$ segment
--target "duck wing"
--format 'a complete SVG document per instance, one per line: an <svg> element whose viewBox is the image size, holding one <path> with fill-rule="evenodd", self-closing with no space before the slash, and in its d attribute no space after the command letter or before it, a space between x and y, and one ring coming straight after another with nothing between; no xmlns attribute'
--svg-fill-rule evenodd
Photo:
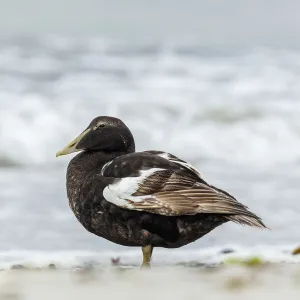
<svg viewBox="0 0 300 300"><path fill-rule="evenodd" d="M204 213L207 214L219 214L232 221L245 225L260 227L265 227L261 219L253 213L249 211L247 207L239 202L228 193L212 186L205 182L198 171L187 163L170 154L164 156L149 151L147 152L139 152L120 156L105 165L101 171L101 176L113 178L111 182L103 189L103 195L106 200L122 208L132 210L143 211L155 214L170 216L192 215Z"/></svg>
<svg viewBox="0 0 300 300"><path fill-rule="evenodd" d="M180 159L174 155L166 152L153 150L147 150L149 151L144 151L144 153L148 153L156 155L166 159L169 161L174 163L188 170L192 173L197 177L201 179L202 179L202 174L194 167L189 163L181 159Z"/></svg>

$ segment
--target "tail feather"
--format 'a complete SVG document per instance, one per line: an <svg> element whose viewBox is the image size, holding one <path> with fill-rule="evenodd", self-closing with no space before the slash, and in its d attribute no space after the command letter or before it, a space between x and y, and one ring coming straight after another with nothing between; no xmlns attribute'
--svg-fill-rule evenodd
<svg viewBox="0 0 300 300"><path fill-rule="evenodd" d="M226 216L227 219L241 225L245 225L253 227L256 227L264 229L268 229L260 218L254 214L250 215L244 215L241 214L237 215L232 215Z"/></svg>
<svg viewBox="0 0 300 300"><path fill-rule="evenodd" d="M231 195L223 190L217 188L213 186L212 187L220 193L223 197L222 201L216 204L220 207L222 202L222 205L222 206L226 207L226 212L229 215L225 215L225 218L238 224L248 226L255 227L263 229L268 229L268 227L263 223L262 219L250 211L248 207L245 205L239 202Z"/></svg>
<svg viewBox="0 0 300 300"><path fill-rule="evenodd" d="M202 212L211 213L224 214L225 218L236 223L249 226L261 228L267 228L260 217L259 217L250 211L247 206L244 205L233 198L230 198L225 196L218 201L214 201L210 198L201 201L201 208Z"/></svg>

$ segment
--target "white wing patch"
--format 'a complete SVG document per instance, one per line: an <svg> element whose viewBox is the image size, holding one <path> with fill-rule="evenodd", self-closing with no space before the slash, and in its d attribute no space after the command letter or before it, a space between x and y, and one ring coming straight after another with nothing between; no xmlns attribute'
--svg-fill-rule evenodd
<svg viewBox="0 0 300 300"><path fill-rule="evenodd" d="M171 162L175 163L182 166L187 169L191 171L195 174L200 178L202 179L202 176L200 172L194 167L190 164L184 161L178 160L173 157L168 153L164 152L160 153L157 154L157 155L170 161Z"/></svg>
<svg viewBox="0 0 300 300"><path fill-rule="evenodd" d="M142 184L145 179L150 176L159 171L166 170L161 168L154 168L147 170L140 170L140 176L136 177L129 177L123 178L116 182L107 186L103 191L103 195L106 200L120 207L130 209L135 209L134 205L131 204L131 202L138 203L143 201L144 199L149 198L150 195L142 196L132 196L138 189L140 184Z"/></svg>

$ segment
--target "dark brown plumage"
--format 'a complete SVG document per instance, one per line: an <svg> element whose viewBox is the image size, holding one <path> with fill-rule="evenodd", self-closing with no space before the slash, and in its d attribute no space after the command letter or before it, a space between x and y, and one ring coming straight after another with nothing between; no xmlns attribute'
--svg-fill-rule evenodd
<svg viewBox="0 0 300 300"><path fill-rule="evenodd" d="M218 226L228 221L232 221L244 225L266 228L261 219L251 212L228 193L209 184L202 179L201 175L193 166L171 154L159 151L153 151L135 152L135 146L133 137L130 131L123 122L118 119L110 117L98 117L92 121L86 130L61 151L56 154L58 156L78 151L83 151L73 158L68 166L67 177L67 192L70 206L79 222L89 231L112 242L126 246L142 246L144 256L143 265L149 265L153 247L177 248L192 242L200 238Z"/></svg>

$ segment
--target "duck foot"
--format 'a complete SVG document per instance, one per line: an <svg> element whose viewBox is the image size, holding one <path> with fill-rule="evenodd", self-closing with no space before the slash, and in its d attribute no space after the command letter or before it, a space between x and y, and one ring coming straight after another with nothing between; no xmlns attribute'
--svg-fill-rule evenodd
<svg viewBox="0 0 300 300"><path fill-rule="evenodd" d="M153 249L154 248L150 245L148 245L143 247L142 246L143 258L143 264L142 262L141 268L146 269L147 267L147 269L151 268L150 262L151 260Z"/></svg>

